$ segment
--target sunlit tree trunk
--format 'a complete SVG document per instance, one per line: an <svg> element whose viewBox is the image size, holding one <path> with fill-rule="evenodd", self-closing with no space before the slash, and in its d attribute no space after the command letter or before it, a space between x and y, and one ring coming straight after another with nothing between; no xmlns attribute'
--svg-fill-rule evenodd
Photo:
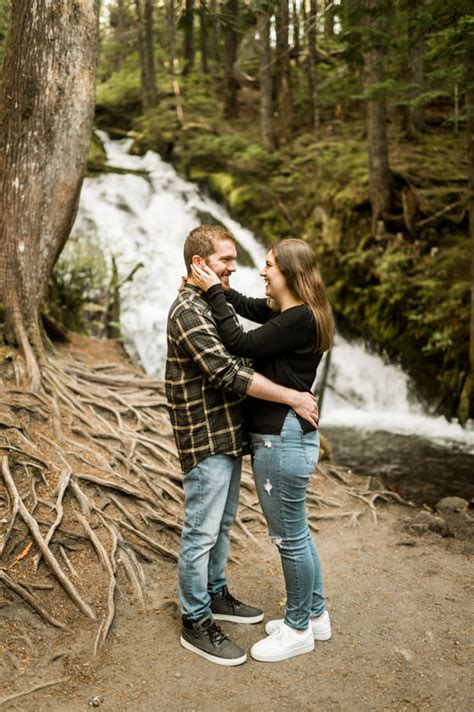
<svg viewBox="0 0 474 712"><path fill-rule="evenodd" d="M272 150L275 148L274 138L273 117L272 88L271 54L270 37L270 20L271 16L268 6L264 5L259 10L257 16L257 29L259 37L259 55L260 107L262 142L267 149Z"/></svg>
<svg viewBox="0 0 474 712"><path fill-rule="evenodd" d="M224 101L224 116L227 118L236 118L239 112L238 101L238 94L239 84L235 74L235 66L239 41L238 34L238 22L239 4L238 0L226 0L223 7L222 14L222 23L224 39L224 60L225 78Z"/></svg>
<svg viewBox="0 0 474 712"><path fill-rule="evenodd" d="M40 389L41 379L38 364L45 357L39 321L40 306L54 265L68 238L76 212L81 185L85 170L93 117L99 6L98 0L56 0L53 4L40 0L13 0L11 29L8 36L0 100L0 278L1 297L5 308L7 338L16 339L24 354L32 388Z"/></svg>
<svg viewBox="0 0 474 712"><path fill-rule="evenodd" d="M378 222L384 219L384 214L389 213L391 205L391 173L389 168L385 94L383 84L385 80L384 67L384 56L385 52L383 39L385 27L385 0L363 0L364 22L366 30L365 47L363 53L364 62L363 77L365 91L368 97L367 102L367 131L369 162L369 193L372 210L372 232L376 232Z"/></svg>
<svg viewBox="0 0 474 712"><path fill-rule="evenodd" d="M293 111L292 108L292 99L290 85L290 74L288 46L289 22L289 7L288 0L278 0L276 11L276 48L275 81L276 97L278 116L278 134L282 142L286 142L290 138L291 132Z"/></svg>
<svg viewBox="0 0 474 712"><path fill-rule="evenodd" d="M184 45L183 49L184 59L184 63L183 74L187 75L194 65L194 0L185 0L185 8L183 21L184 27Z"/></svg>

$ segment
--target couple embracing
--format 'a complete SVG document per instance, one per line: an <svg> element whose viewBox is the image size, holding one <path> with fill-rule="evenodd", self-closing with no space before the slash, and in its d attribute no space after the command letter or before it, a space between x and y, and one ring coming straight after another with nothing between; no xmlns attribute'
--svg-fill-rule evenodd
<svg viewBox="0 0 474 712"><path fill-rule="evenodd" d="M307 523L306 496L308 483L318 461L319 448L317 404L311 392L318 364L331 342L333 330L332 314L313 252L303 240L289 239L277 243L268 253L261 274L265 282L265 299L249 298L230 288L229 278L236 268L236 244L234 236L220 226L201 225L190 232L183 247L187 278L169 312L167 333L168 349L165 378L170 415L184 477L185 511L178 566L179 594L182 611L182 646L216 664L232 666L246 662L246 652L223 632L216 621L256 624L263 620L264 612L235 598L228 589L225 568L228 555L230 528L238 508L242 452L249 440L256 489L272 541L277 545L281 559L287 598L284 619L267 621L265 628L267 635L252 646L251 657L262 662L275 662L313 651L315 640L327 640L331 635L330 618L325 608L320 558ZM244 333L236 314L256 322L259 327Z"/></svg>

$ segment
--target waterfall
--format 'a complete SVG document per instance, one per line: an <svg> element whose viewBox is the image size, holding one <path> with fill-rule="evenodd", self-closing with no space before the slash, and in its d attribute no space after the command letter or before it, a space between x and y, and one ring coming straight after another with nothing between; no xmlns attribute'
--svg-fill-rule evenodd
<svg viewBox="0 0 474 712"><path fill-rule="evenodd" d="M176 295L184 269L182 251L184 239L191 229L201 222L209 221L209 216L225 225L235 236L255 265L263 264L265 249L256 241L251 233L229 217L220 205L200 193L196 186L180 178L171 166L163 161L156 153L150 152L142 157L128 155L131 140L112 141L104 134L100 134L107 152L107 160L113 166L138 171L146 171L147 176L108 173L84 180L78 214L70 239L79 239L84 236L97 241L104 253L115 256L120 276L125 278L138 263L144 264L131 283L126 283L121 290L121 328L128 348L148 373L163 378L166 353L166 321L168 310ZM232 282L235 288L255 296L262 293L261 280L255 267L240 266Z"/></svg>
<svg viewBox="0 0 474 712"><path fill-rule="evenodd" d="M144 171L147 175L109 173L86 179L83 186L79 210L71 239L80 239L83 235L97 242L105 254L115 256L120 275L124 277L140 262L143 266L121 290L121 327L128 349L140 362L148 373L163 377L166 352L166 318L169 307L175 297L183 270L182 246L185 237L191 229L211 216L229 229L257 267L263 264L265 248L257 242L251 232L232 219L220 205L201 193L197 187L179 177L171 165L165 163L156 153L150 152L142 157L128 155L131 140L112 141L102 134L110 165L134 171ZM407 375L398 367L385 363L380 356L369 353L363 344L348 342L338 334L333 348L321 424L332 427L351 427L360 430L384 430L396 433L421 435L431 439L459 443L466 452L474 452L474 432L462 429L457 423L448 423L445 418L434 418L426 414ZM263 295L263 286L257 268L240 266L232 280L234 288L254 296Z"/></svg>

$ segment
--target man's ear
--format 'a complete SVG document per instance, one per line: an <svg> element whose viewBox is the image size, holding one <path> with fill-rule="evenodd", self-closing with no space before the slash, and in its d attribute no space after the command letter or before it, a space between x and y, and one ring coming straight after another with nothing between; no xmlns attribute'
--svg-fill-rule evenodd
<svg viewBox="0 0 474 712"><path fill-rule="evenodd" d="M198 266L203 266L205 263L203 259L198 255L193 255L192 260L192 264L194 264Z"/></svg>

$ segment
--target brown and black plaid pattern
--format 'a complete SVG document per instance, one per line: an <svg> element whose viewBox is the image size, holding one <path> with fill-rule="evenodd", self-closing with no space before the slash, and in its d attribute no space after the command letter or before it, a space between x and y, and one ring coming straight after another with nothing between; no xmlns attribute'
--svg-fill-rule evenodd
<svg viewBox="0 0 474 712"><path fill-rule="evenodd" d="M165 380L169 411L182 468L185 473L210 455L223 454L238 456L242 455L242 417L241 404L255 372L240 358L232 356L226 351L220 338L208 304L201 290L191 285L186 285L173 303L168 316L167 335L168 348Z"/></svg>

